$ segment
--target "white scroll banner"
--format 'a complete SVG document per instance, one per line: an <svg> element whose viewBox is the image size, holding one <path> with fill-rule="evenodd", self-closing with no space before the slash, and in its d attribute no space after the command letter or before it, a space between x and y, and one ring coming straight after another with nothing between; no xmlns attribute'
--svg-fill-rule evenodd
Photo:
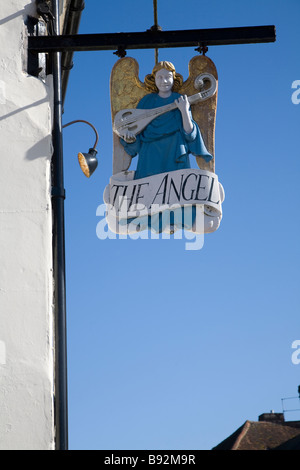
<svg viewBox="0 0 300 470"><path fill-rule="evenodd" d="M195 206L200 207L206 218L206 222L210 222L211 230L203 230L206 231L213 231L219 226L222 215L222 203L224 199L224 191L222 186L219 182L216 174L209 171L198 169L183 169L151 176L144 178L134 180L134 171L127 171L115 174L110 178L110 182L105 189L104 194L104 201L107 206L107 219L109 227L115 227L115 218L119 221L129 219L145 217L147 215L154 215L175 208Z"/></svg>

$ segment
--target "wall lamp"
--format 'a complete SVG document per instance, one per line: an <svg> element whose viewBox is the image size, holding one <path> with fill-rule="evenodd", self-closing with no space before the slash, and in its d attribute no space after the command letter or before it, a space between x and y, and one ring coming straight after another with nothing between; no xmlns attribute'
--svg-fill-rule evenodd
<svg viewBox="0 0 300 470"><path fill-rule="evenodd" d="M96 139L93 147L89 149L89 153L84 153L78 152L78 159L80 167L83 172L85 176L89 178L94 172L98 166L97 153L96 147L98 143L99 137L98 133L94 126L90 122L83 120L74 120L62 126L64 128L79 122L87 124L93 129L96 135Z"/></svg>

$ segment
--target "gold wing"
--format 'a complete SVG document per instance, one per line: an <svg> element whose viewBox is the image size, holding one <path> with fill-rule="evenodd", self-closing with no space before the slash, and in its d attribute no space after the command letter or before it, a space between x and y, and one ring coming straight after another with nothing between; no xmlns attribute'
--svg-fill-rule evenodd
<svg viewBox="0 0 300 470"><path fill-rule="evenodd" d="M139 79L139 66L137 61L133 58L129 57L118 59L111 72L110 83L111 111L112 119L112 123L117 112L124 109L135 108L139 102L149 91L147 91L145 85ZM119 137L113 132L113 174L123 171L126 171L130 166L132 157L127 154L119 141Z"/></svg>
<svg viewBox="0 0 300 470"><path fill-rule="evenodd" d="M208 150L215 157L215 129L217 100L217 88L216 93L210 98L203 102L199 101L191 106L192 116L199 126L203 139ZM207 57L203 55L199 55L192 58L189 63L189 77L183 84L179 91L180 94L185 94L189 96L199 92L195 87L194 83L197 76L203 73L209 73L213 75L218 83L218 77L216 68L213 62ZM215 170L215 158L207 163L202 157L196 157L197 163L200 169L202 169L214 172Z"/></svg>

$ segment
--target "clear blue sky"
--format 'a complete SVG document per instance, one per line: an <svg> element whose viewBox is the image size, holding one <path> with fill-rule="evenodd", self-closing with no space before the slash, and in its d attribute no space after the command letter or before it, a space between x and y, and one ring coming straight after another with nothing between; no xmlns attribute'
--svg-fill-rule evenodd
<svg viewBox="0 0 300 470"><path fill-rule="evenodd" d="M300 79L300 32L299 28L300 4L298 0L212 0L208 2L158 0L158 22L164 30L263 25L276 24L277 42L268 44L210 47L207 55L215 62L219 76L219 88L216 133L216 172L225 189L222 223L218 231L205 236L203 249L196 251L185 251L185 240L144 240L98 239L96 208L103 203L102 195L112 173L112 138L109 89L110 72L118 57L111 52L80 52L75 54L68 89L63 122L84 118L93 123L99 131L99 167L89 181L80 171L76 157L78 151L87 151L94 142L93 131L87 126L78 124L64 130L66 214L69 410L69 437L71 449L210 449L248 420L257 420L258 415L271 410L281 411L281 398L295 396L300 382L300 366L292 363L292 342L300 339L299 322L299 184L300 174L299 128L300 106L292 103L292 82ZM92 33L144 31L153 25L153 0L103 2L87 0L79 33ZM159 50L159 60L170 60L186 80L189 60L196 54L193 48ZM140 80L153 69L154 51L128 51L140 64ZM300 419L299 413L286 413L286 419Z"/></svg>

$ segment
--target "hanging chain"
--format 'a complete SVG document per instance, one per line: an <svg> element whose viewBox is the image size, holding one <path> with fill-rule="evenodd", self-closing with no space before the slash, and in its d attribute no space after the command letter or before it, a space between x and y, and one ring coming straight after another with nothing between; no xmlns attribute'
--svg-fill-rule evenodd
<svg viewBox="0 0 300 470"><path fill-rule="evenodd" d="M153 0L154 19L154 25L151 29L155 31L161 30L161 28L158 24L157 6L157 0ZM155 66L158 62L158 50L159 49L155 48Z"/></svg>
<svg viewBox="0 0 300 470"><path fill-rule="evenodd" d="M162 31L161 25L160 27L158 24L157 4L157 0L153 0L154 21L154 25L150 28L150 31ZM126 56L126 51L123 46L118 46L118 50L114 52L114 54L121 58L122 58ZM158 62L158 48L155 48L155 66Z"/></svg>

